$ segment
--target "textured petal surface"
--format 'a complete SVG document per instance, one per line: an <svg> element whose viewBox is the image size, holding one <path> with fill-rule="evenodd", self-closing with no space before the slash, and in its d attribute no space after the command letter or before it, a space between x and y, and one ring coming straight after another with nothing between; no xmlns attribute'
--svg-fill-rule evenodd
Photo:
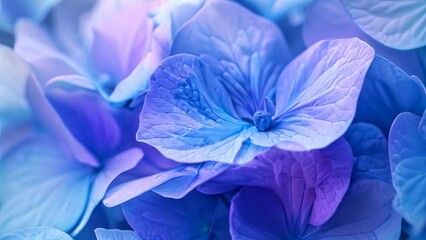
<svg viewBox="0 0 426 240"><path fill-rule="evenodd" d="M374 56L374 50L363 42L357 39L340 39L342 40L322 41L313 45L290 63L281 74L277 87L276 114L273 127L269 132L259 132L252 135L251 139L254 144L265 146L270 146L280 143L279 147L291 150L307 150L325 147L342 135L347 129L355 114L356 105L366 72Z"/></svg>
<svg viewBox="0 0 426 240"><path fill-rule="evenodd" d="M72 240L72 238L67 234L66 233L56 229L49 227L38 227L36 228L27 228L18 230L5 235L4 236L0 236L0 240Z"/></svg>
<svg viewBox="0 0 426 240"><path fill-rule="evenodd" d="M426 12L426 2L422 0L403 1L393 0L388 0L384 1L378 0L361 0L357 1L345 0L340 0L349 14L361 29L374 38L385 45L402 50L416 48L426 45L426 17L423 13Z"/></svg>
<svg viewBox="0 0 426 240"><path fill-rule="evenodd" d="M76 161L63 153L59 152L59 148L55 144L41 140L27 140L8 152L2 157L2 161L0 167L1 175L0 216L0 234L27 227L51 226L64 231L70 231L79 220L82 215L89 197L90 186L94 175L92 168Z"/></svg>
<svg viewBox="0 0 426 240"><path fill-rule="evenodd" d="M246 130L250 125L232 118L217 106L212 104L211 98L219 98L220 96L209 94L208 79L202 74L205 67L195 56L187 55L177 55L168 58L158 67L151 80L150 90L146 96L144 106L141 113L139 129L137 135L138 140L149 144L157 148L161 153L167 157L180 162L199 162L211 160L232 163L247 135Z"/></svg>
<svg viewBox="0 0 426 240"><path fill-rule="evenodd" d="M280 198L283 204L287 218L293 221L288 223L293 225L288 228L295 229L301 227L308 222L315 225L319 225L331 217L340 202L348 187L350 179L353 161L351 149L344 139L340 139L325 149L308 152L290 152L274 148L258 156L252 161L244 165L230 169L213 179L213 185L209 181L200 188L201 191L208 193L224 192L237 186L252 186L263 187L273 189Z"/></svg>
<svg viewBox="0 0 426 240"><path fill-rule="evenodd" d="M392 199L394 195L394 191L391 185L381 181L373 180L361 180L352 184L338 208L336 212L331 219L319 227L307 229L304 239L315 239L338 240L343 239L347 240L366 239L370 240L383 239L395 240L399 239L401 228L401 216L395 212L392 207Z"/></svg>
<svg viewBox="0 0 426 240"><path fill-rule="evenodd" d="M0 44L0 135L1 133L1 129L6 127L7 125L14 124L29 117L30 112L28 104L25 98L25 93L27 81L29 77L30 71L29 66L24 61L24 60L17 55L10 49Z"/></svg>
<svg viewBox="0 0 426 240"><path fill-rule="evenodd" d="M180 200L164 198L152 192L143 195L123 204L123 211L129 224L142 239L229 239L228 212L228 208L221 197L204 195L195 191Z"/></svg>
<svg viewBox="0 0 426 240"><path fill-rule="evenodd" d="M172 48L172 54L183 53L189 53L197 56L208 65L207 79L214 79L209 81L211 95L218 95L214 100L217 105L225 109L227 113L237 118L251 119L254 113L261 108L265 97L273 98L275 94L275 86L280 72L289 59L290 54L282 34L276 26L266 20L255 15L246 9L230 1L215 0L207 1L198 13L182 27L175 38Z"/></svg>
<svg viewBox="0 0 426 240"><path fill-rule="evenodd" d="M357 123L352 125L345 134L344 137L350 145L355 159L355 163L352 175L352 181L363 179L378 179L386 182L391 183L390 168L388 153L388 146L387 139L380 130L380 129L373 125L365 123Z"/></svg>
<svg viewBox="0 0 426 240"><path fill-rule="evenodd" d="M420 77L424 75L418 56L415 50L402 51L388 47L373 39L359 28L349 15L339 0L329 0L325 1L313 1L306 9L306 18L302 27L302 33L305 44L309 46L320 40L344 38L351 38L356 37L364 41L374 48L376 54L380 55L393 62L405 71L411 75L412 74ZM339 18L339 22L335 20Z"/></svg>
<svg viewBox="0 0 426 240"><path fill-rule="evenodd" d="M139 238L135 232L127 230L107 229L97 228L99 229L95 229L96 239L99 240L141 240L141 238Z"/></svg>
<svg viewBox="0 0 426 240"><path fill-rule="evenodd" d="M401 113L395 120L390 132L389 139L389 151L391 162L393 184L397 193L394 202L394 207L404 218L408 222L413 225L417 229L422 229L426 223L426 139L421 135L421 131L424 130L424 125L420 124L422 118L411 113Z"/></svg>
<svg viewBox="0 0 426 240"><path fill-rule="evenodd" d="M108 192L106 197L103 202L106 206L111 207L121 204L146 192L152 190L160 195L170 198L181 198L191 191L197 186L221 173L229 167L228 165L222 163L210 162L188 165L183 165L170 170L164 171L157 174L126 182L115 187Z"/></svg>
<svg viewBox="0 0 426 240"><path fill-rule="evenodd" d="M372 63L370 68L367 73L358 103L357 111L354 122L368 122L377 126L386 134L388 133L391 125L396 116L400 113L406 111L412 112L421 115L426 107L426 95L424 86L419 79L414 76L409 76L397 66L380 56L376 56ZM401 91L401 86L404 86L404 91Z"/></svg>

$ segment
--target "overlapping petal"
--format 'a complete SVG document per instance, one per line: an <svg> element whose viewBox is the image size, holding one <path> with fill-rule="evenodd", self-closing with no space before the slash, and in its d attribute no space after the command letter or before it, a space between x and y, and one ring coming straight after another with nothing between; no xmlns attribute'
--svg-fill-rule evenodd
<svg viewBox="0 0 426 240"><path fill-rule="evenodd" d="M390 0L385 1L377 0L372 1L368 0L353 1L347 0L341 0L349 14L362 30L380 42L391 47L403 50L421 47L426 45L426 18L424 14L426 10L426 3L421 0L406 1Z"/></svg>
<svg viewBox="0 0 426 240"><path fill-rule="evenodd" d="M401 113L395 120L392 126L389 137L389 151L391 163L392 175L393 184L397 193L394 202L394 207L404 218L407 222L413 225L417 231L421 230L426 224L426 150L426 141L424 137L424 121L421 117L411 113Z"/></svg>

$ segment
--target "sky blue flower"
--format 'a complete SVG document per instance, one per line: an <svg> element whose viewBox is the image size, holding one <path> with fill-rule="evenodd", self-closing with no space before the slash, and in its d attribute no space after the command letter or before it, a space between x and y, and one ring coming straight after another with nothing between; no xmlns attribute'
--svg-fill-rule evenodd
<svg viewBox="0 0 426 240"><path fill-rule="evenodd" d="M35 227L33 228L28 228L20 229L2 236L0 236L0 240L22 240L26 239L37 240L72 240L72 238L67 234L66 233L56 229L49 227Z"/></svg>
<svg viewBox="0 0 426 240"><path fill-rule="evenodd" d="M17 88L10 88L17 91L17 102L24 101L27 107L22 110L31 112L26 114L27 118L6 127L0 136L0 152L2 156L0 166L1 177L0 194L0 234L27 227L50 226L69 232L74 235L80 231L88 220L93 210L102 199L110 183L121 173L134 167L142 157L142 150L119 140L124 134L116 121L103 106L107 105L98 94L71 88L66 88L62 85L42 89L33 76L29 76L29 72L19 72L14 75L0 74L11 77L15 81ZM2 57L9 57L17 63L24 64L23 60L8 51L1 51ZM8 99L10 93L1 91L0 99ZM61 106L61 112L57 112L51 103ZM73 103L72 107L65 105L64 98ZM20 89L21 84L26 87L26 92ZM80 115L74 114L77 107L80 111ZM109 143L105 144L104 138L108 138ZM16 117L10 114L7 119ZM9 104L14 105L13 98ZM2 106L2 120L4 106ZM75 124L80 124L78 129ZM0 69L5 70L4 65Z"/></svg>
<svg viewBox="0 0 426 240"><path fill-rule="evenodd" d="M345 39L319 42L308 49L289 63L289 53L282 35L275 25L261 18L232 2L212 0L206 3L197 15L181 28L173 42L172 53L177 55L167 58L154 72L140 117L140 125L137 135L138 140L154 146L167 157L182 162L192 163L211 160L230 163L250 161L253 156L269 147L276 145L289 150L312 149L325 147L343 134L354 116L357 99L367 70L374 56L374 50L358 39ZM223 11L230 13L224 16Z"/></svg>
<svg viewBox="0 0 426 240"><path fill-rule="evenodd" d="M408 223L414 226L414 231L417 233L421 232L426 226L426 164L425 115L421 117L411 113L406 112L400 114L395 120L392 126L389 137L389 151L391 163L392 176L393 184L397 193L394 202L394 207L404 218Z"/></svg>
<svg viewBox="0 0 426 240"><path fill-rule="evenodd" d="M361 0L357 1L345 0L340 0L349 14L361 29L378 41L393 48L404 50L426 46L426 18L423 16L426 11L426 2L421 0L407 1L401 1Z"/></svg>
<svg viewBox="0 0 426 240"><path fill-rule="evenodd" d="M232 200L230 214L231 235L236 239L367 239L399 239L401 218L392 208L392 202L394 191L390 183L382 180L389 179L389 163L386 158L375 158L386 153L386 145L383 149L383 135L378 128L367 124L357 124L350 128L347 134L352 146L356 146L355 154L355 163L351 183L346 193L351 173L352 159L350 148L343 139L331 145L325 149L302 153L291 153L276 149L272 149L259 156L245 167L241 165L239 174L228 175L231 183L233 179L245 179L248 184L243 187ZM323 171L325 165L323 161L330 161L335 170ZM336 187L342 187L342 183L346 186L343 191L344 197L340 198ZM371 172L366 172L365 164L372 166ZM314 164L306 164L309 159L313 160ZM343 169L350 170L345 174L341 175ZM255 160L260 160L263 164L255 164ZM374 142L381 143L379 149ZM319 215L316 206L320 206ZM319 186L317 181L324 181ZM328 178L322 177L328 174ZM316 185L318 189L313 189Z"/></svg>

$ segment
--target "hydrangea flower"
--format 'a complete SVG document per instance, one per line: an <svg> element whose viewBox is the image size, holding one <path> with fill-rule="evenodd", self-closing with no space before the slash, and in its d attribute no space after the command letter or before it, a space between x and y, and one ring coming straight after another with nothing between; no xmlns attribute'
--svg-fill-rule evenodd
<svg viewBox="0 0 426 240"><path fill-rule="evenodd" d="M171 10L159 20L150 16L151 12L161 6L161 1L113 1L105 0L97 1L96 5L66 0L56 7L52 13L52 24L48 29L30 21L22 21L17 25L15 50L30 63L37 77L43 84L49 81L55 81L71 83L82 86L87 82L93 82L96 88L103 97L115 105L122 106L145 92L148 87L148 80L155 68L169 53L169 46L173 36L173 30L194 14L202 1L185 5L189 10L183 12L177 11L180 5L172 5L176 10L173 24L164 17L170 19L173 11ZM179 1L184 3L188 1ZM138 104L137 100L134 105Z"/></svg>
<svg viewBox="0 0 426 240"><path fill-rule="evenodd" d="M390 167L386 158L378 158L373 162L367 161L374 159L376 153L386 153L386 148L364 143L381 142L384 138L379 129L371 125L365 124L352 126L346 137L351 138L351 145L358 148L355 153L356 164L349 189L346 191L351 173L352 159L350 148L344 140L340 140L325 149L308 152L293 153L278 149L272 149L258 157L245 167L241 166L239 174L228 175L231 179L233 175L236 179L248 179L249 186L245 185L232 200L230 217L231 233L233 239L291 239L295 238L312 239L399 239L401 217L392 208L393 189L390 184L376 177L388 178L390 173L385 170ZM327 161L334 166L334 171L328 172L322 170L325 165L323 161ZM377 172L365 173L364 163L375 167ZM359 158L367 156L368 160ZM342 200L342 193L345 194Z"/></svg>
<svg viewBox="0 0 426 240"><path fill-rule="evenodd" d="M414 231L417 233L421 232L426 226L426 193L425 189L426 179L426 156L425 147L426 142L425 137L425 115L421 117L412 113L405 112L400 114L395 120L392 126L389 136L389 151L391 163L392 176L393 184L397 193L394 202L394 207L404 218L408 223L414 226Z"/></svg>
<svg viewBox="0 0 426 240"><path fill-rule="evenodd" d="M134 167L142 157L142 153L140 149L120 141L121 129L114 118L106 110L101 103L106 104L79 92L70 93L73 89L56 88L52 85L49 91L43 92L35 78L29 75L29 71L17 71L29 69L23 61L9 50L1 51L1 59L16 59L17 74L7 76L16 81L5 83L10 84L10 89L16 89L19 94L15 100L24 102L26 107L21 110L27 118L9 125L0 135L2 161L0 167L1 177L0 234L6 233L18 229L28 227L51 226L64 231L70 232L74 235L80 231L88 220L93 210L102 199L110 183L121 173ZM52 102L56 104L65 99L72 100L74 104L70 109L61 104L61 114L57 112L45 96L47 92ZM105 134L108 138L109 144L103 144L99 133ZM81 110L80 115L73 114L72 108ZM2 92L0 98L7 99L10 95ZM111 132L103 130L114 128ZM2 105L2 114L4 109Z"/></svg>
<svg viewBox="0 0 426 240"><path fill-rule="evenodd" d="M249 161L257 153L277 144L286 150L315 149L327 146L345 132L355 113L356 102L367 70L374 56L374 50L358 39L335 40L319 42L288 63L289 55L284 39L276 26L232 2L212 0L207 2L197 14L183 26L177 34L172 47L172 56L163 61L151 78L150 87L140 117L140 125L137 135L138 140L149 144L159 149L162 154L177 161L191 163L211 160L229 163L243 163Z"/></svg>

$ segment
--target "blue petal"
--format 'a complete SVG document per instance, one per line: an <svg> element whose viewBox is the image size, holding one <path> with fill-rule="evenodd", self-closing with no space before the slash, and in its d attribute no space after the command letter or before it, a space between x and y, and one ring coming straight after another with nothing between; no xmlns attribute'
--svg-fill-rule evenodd
<svg viewBox="0 0 426 240"><path fill-rule="evenodd" d="M215 81L209 81L203 74L206 67L195 56L187 55L176 55L166 59L157 69L151 80L150 91L146 96L144 106L141 113L139 129L137 135L138 140L149 144L155 147L165 156L176 161L191 163L211 160L232 163L240 148L243 141L247 139L249 124L233 118L227 114L210 99L215 98L220 98L220 95L212 94L210 84Z"/></svg>
<svg viewBox="0 0 426 240"><path fill-rule="evenodd" d="M1 1L0 16L0 27L4 30L8 31L13 32L16 21L23 18L27 18L39 21L43 20L52 8L56 5L63 0L46 0L38 2L29 1L23 0L15 0L13 1Z"/></svg>
<svg viewBox="0 0 426 240"><path fill-rule="evenodd" d="M23 59L13 52L13 50L1 45L0 46L0 135L1 133L1 129L26 119L30 118L30 111L28 103L25 97L26 85L30 75L30 71L29 66L25 63Z"/></svg>
<svg viewBox="0 0 426 240"><path fill-rule="evenodd" d="M136 166L136 165L142 157L143 155L140 149L134 148L121 153L108 160L105 165L102 169L96 176L92 185L89 197L84 213L77 226L73 229L72 235L76 235L80 231L81 231L88 221L94 209L103 198L108 188L111 183L117 176L126 171Z"/></svg>
<svg viewBox="0 0 426 240"><path fill-rule="evenodd" d="M16 38L14 49L20 55L30 64L34 73L40 82L45 83L52 78L62 75L81 74L79 75L90 76L90 71L84 67L88 65L81 61L76 61L60 49L48 31L41 26L27 20L22 20L17 24L15 32Z"/></svg>
<svg viewBox="0 0 426 240"><path fill-rule="evenodd" d="M91 167L81 164L70 156L62 152L54 143L43 140L26 140L3 155L0 168L2 180L1 185L0 226L0 234L9 232L20 228L40 226L51 226L64 231L70 231L80 219L85 208L89 194L91 184L94 173Z"/></svg>
<svg viewBox="0 0 426 240"><path fill-rule="evenodd" d="M139 238L135 232L127 230L107 229L98 228L94 230L96 235L97 240L141 240L141 238Z"/></svg>
<svg viewBox="0 0 426 240"><path fill-rule="evenodd" d="M251 9L255 12L272 20L277 21L281 20L285 17L295 17L295 14L303 10L303 8L307 6L312 0L289 1L287 0L265 0L261 1L255 0L239 0L239 2ZM302 17L304 16L299 16Z"/></svg>
<svg viewBox="0 0 426 240"><path fill-rule="evenodd" d="M15 231L7 234L3 236L0 236L0 240L72 240L72 238L67 234L66 233L56 229L49 227L36 227L34 228L26 228Z"/></svg>
<svg viewBox="0 0 426 240"><path fill-rule="evenodd" d="M354 122L368 122L378 126L386 135L393 121L398 114L405 111L409 111L421 115L426 107L426 99L425 88L419 79L414 76L409 76L397 66L384 58L376 55L367 73L358 103L357 111ZM401 91L401 86L404 86L404 91Z"/></svg>
<svg viewBox="0 0 426 240"><path fill-rule="evenodd" d="M390 168L388 153L388 146L387 139L380 130L380 129L373 125L365 123L357 123L352 125L344 135L345 138L351 146L355 161L354 169L352 175L352 181L363 179L379 179L391 183Z"/></svg>
<svg viewBox="0 0 426 240"><path fill-rule="evenodd" d="M346 239L350 240L363 239L383 239L398 240L401 232L401 216L395 212L392 207L392 199L394 195L394 191L391 185L381 181L375 180L361 180L352 184L332 218L324 224L319 227L314 228L312 227L306 231L306 239L325 239L329 240Z"/></svg>
<svg viewBox="0 0 426 240"><path fill-rule="evenodd" d="M165 198L160 196L152 192L147 193L122 205L123 211L129 224L142 239L229 239L229 233L228 218L229 214L228 209L224 201L221 197L204 195L195 191L180 200Z"/></svg>
<svg viewBox="0 0 426 240"><path fill-rule="evenodd" d="M266 188L244 187L232 200L230 215L230 231L233 239L274 240L287 239L291 233L291 229L287 229L286 214L282 204L278 196L272 191Z"/></svg>
<svg viewBox="0 0 426 240"><path fill-rule="evenodd" d="M213 0L207 1L197 14L180 29L173 43L171 54L184 53L196 55L209 66L206 72L206 79L217 79L213 81L209 80L211 88L209 88L210 95L217 96L214 101L228 113L236 118L251 119L254 113L262 107L265 97L273 98L275 94L275 88L280 72L290 58L289 50L280 30L273 24L233 2Z"/></svg>
<svg viewBox="0 0 426 240"><path fill-rule="evenodd" d="M309 48L290 63L281 74L277 86L276 115L273 119L274 124L271 130L267 132L257 132L251 136L251 140L255 145L270 146L280 143L278 147L290 150L308 150L322 148L339 138L348 128L355 114L356 105L366 72L374 56L374 50L365 43L355 38L319 42Z"/></svg>
<svg viewBox="0 0 426 240"><path fill-rule="evenodd" d="M182 198L196 187L221 173L230 167L229 165L213 162L202 163L189 165L183 165L167 171L162 172L146 177L129 181L115 187L108 192L106 197L103 202L106 206L111 207L121 204L146 192L151 190L165 197L172 198Z"/></svg>
<svg viewBox="0 0 426 240"><path fill-rule="evenodd" d="M388 47L376 41L360 29L354 22L340 2L337 0L328 0L326 1L314 1L306 8L306 18L303 24L302 30L303 40L308 46L320 40L357 37L364 41L374 48L376 54L380 55L393 62L406 72L420 77L424 74L416 50L402 51ZM339 22L335 20L339 18Z"/></svg>
<svg viewBox="0 0 426 240"><path fill-rule="evenodd" d="M394 207L404 218L407 222L413 225L416 230L422 229L426 223L426 141L419 131L419 126L422 131L421 117L408 113L401 113L395 120L392 126L389 137L389 150L391 162L392 174L393 183L397 193L394 202Z"/></svg>
<svg viewBox="0 0 426 240"><path fill-rule="evenodd" d="M383 44L394 48L403 50L417 48L426 45L426 19L423 14L426 12L426 2L421 0L413 1L393 1L371 0L360 0L356 1L346 0L340 0L350 15L360 28L375 39Z"/></svg>

